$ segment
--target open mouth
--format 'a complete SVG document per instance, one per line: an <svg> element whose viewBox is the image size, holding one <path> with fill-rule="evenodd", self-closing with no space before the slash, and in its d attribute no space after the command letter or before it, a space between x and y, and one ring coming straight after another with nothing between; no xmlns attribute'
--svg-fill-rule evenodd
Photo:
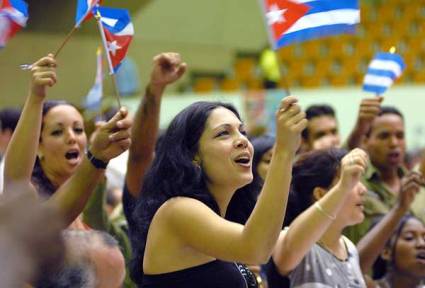
<svg viewBox="0 0 425 288"><path fill-rule="evenodd" d="M416 256L416 259L420 260L424 262L425 262L425 251L421 251L423 252L419 252Z"/></svg>
<svg viewBox="0 0 425 288"><path fill-rule="evenodd" d="M251 158L249 154L242 154L240 155L234 159L234 162L242 166L249 167L250 167L251 163Z"/></svg>
<svg viewBox="0 0 425 288"><path fill-rule="evenodd" d="M78 159L80 154L79 151L75 150L70 150L72 151L68 151L65 155L65 157L67 160L71 160Z"/></svg>
<svg viewBox="0 0 425 288"><path fill-rule="evenodd" d="M398 160L400 157L400 152L396 151L392 152L391 151L388 155L388 157L392 160Z"/></svg>

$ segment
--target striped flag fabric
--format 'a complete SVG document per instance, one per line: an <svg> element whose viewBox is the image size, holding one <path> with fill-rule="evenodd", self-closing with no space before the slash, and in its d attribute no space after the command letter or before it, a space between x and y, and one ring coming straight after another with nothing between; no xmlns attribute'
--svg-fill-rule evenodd
<svg viewBox="0 0 425 288"><path fill-rule="evenodd" d="M401 76L403 71L405 68L405 64L402 57L398 54L394 53L390 53L379 52L375 56L369 65L367 72L364 78L363 85L363 91L374 93L378 95L382 94L392 85L395 80Z"/></svg>
<svg viewBox="0 0 425 288"><path fill-rule="evenodd" d="M103 95L103 75L102 52L102 48L100 47L99 46L96 53L97 57L97 61L96 59L97 65L95 82L91 89L85 98L84 104L84 108L87 110L92 111L99 111L101 106L101 102Z"/></svg>
<svg viewBox="0 0 425 288"><path fill-rule="evenodd" d="M0 48L4 47L7 41L17 33L21 28L25 27L28 19L28 5L25 1L21 0L4 0L0 2Z"/></svg>
<svg viewBox="0 0 425 288"><path fill-rule="evenodd" d="M100 19L98 22L101 35L108 61L110 73L111 75L116 73L126 55L134 34L134 27L131 21L129 12L125 9L102 7L97 7L93 13L99 14Z"/></svg>
<svg viewBox="0 0 425 288"><path fill-rule="evenodd" d="M92 15L91 10L97 5L101 2L103 1L99 0L78 0L77 2L77 6L75 20L75 27L80 27L81 23L89 19Z"/></svg>
<svg viewBox="0 0 425 288"><path fill-rule="evenodd" d="M301 42L322 37L346 33L354 33L356 26L360 21L360 12L358 0L260 0L266 17L270 41L273 49L277 49L284 46L297 42Z"/></svg>

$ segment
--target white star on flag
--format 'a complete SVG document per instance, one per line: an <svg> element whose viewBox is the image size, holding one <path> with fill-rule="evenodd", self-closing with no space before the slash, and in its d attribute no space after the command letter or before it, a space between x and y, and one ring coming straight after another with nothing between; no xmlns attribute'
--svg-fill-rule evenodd
<svg viewBox="0 0 425 288"><path fill-rule="evenodd" d="M106 43L108 44L108 51L110 51L111 52L114 57L116 53L116 50L118 50L122 48L122 47L117 44L117 41L114 40L114 41Z"/></svg>
<svg viewBox="0 0 425 288"><path fill-rule="evenodd" d="M274 4L269 8L271 9L267 12L266 16L268 20L268 25L272 25L275 23L281 23L286 21L286 18L285 20L284 15L287 10L288 9L279 9L279 7L275 4Z"/></svg>

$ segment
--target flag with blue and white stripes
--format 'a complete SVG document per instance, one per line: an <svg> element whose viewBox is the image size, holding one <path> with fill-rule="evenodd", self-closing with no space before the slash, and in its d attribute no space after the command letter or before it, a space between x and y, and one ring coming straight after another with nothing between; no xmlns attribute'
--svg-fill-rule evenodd
<svg viewBox="0 0 425 288"><path fill-rule="evenodd" d="M300 42L312 39L345 33L354 33L356 26L360 21L360 12L358 0L291 0L294 2L309 7L308 11L283 33L279 39L276 39L275 48L277 48L296 42ZM290 13L289 9L283 12L281 13Z"/></svg>
<svg viewBox="0 0 425 288"><path fill-rule="evenodd" d="M365 76L363 83L363 90L369 92L379 95L383 94L393 83L396 79L400 77L405 67L403 59L400 55L394 53L390 53L378 52L375 56L369 65L368 70Z"/></svg>

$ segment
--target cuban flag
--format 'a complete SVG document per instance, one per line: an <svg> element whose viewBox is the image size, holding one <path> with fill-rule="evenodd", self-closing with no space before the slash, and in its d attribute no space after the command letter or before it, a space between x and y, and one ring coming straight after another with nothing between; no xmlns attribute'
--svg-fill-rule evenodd
<svg viewBox="0 0 425 288"><path fill-rule="evenodd" d="M365 76L363 83L363 90L369 92L379 95L383 94L393 83L396 79L400 77L405 67L403 59L400 55L393 53L388 53L378 52L375 56L369 65L368 70Z"/></svg>
<svg viewBox="0 0 425 288"><path fill-rule="evenodd" d="M129 46L132 40L134 33L134 28L128 10L116 8L99 7L93 12L100 14L99 28L101 29L102 40L103 40L105 49L107 52L107 57L110 70L110 74L114 74L119 68L122 61L125 57Z"/></svg>
<svg viewBox="0 0 425 288"><path fill-rule="evenodd" d="M270 41L274 50L284 46L296 42L300 42L312 39L333 35L344 33L354 33L356 26L360 21L360 13L358 0L261 0L266 17Z"/></svg>
<svg viewBox="0 0 425 288"><path fill-rule="evenodd" d="M25 27L28 19L28 6L26 2L22 0L3 0L3 2L0 1L0 48L4 47L7 41L17 33L21 28Z"/></svg>
<svg viewBox="0 0 425 288"><path fill-rule="evenodd" d="M103 94L103 75L102 54L102 50L99 46L96 53L97 57L97 65L95 82L91 89L87 95L84 102L84 107L86 110L93 111L98 111L100 110L101 102Z"/></svg>
<svg viewBox="0 0 425 288"><path fill-rule="evenodd" d="M78 0L77 2L77 6L75 20L75 27L80 27L81 23L91 18L92 14L91 12L95 6L99 4L102 1L98 0Z"/></svg>

